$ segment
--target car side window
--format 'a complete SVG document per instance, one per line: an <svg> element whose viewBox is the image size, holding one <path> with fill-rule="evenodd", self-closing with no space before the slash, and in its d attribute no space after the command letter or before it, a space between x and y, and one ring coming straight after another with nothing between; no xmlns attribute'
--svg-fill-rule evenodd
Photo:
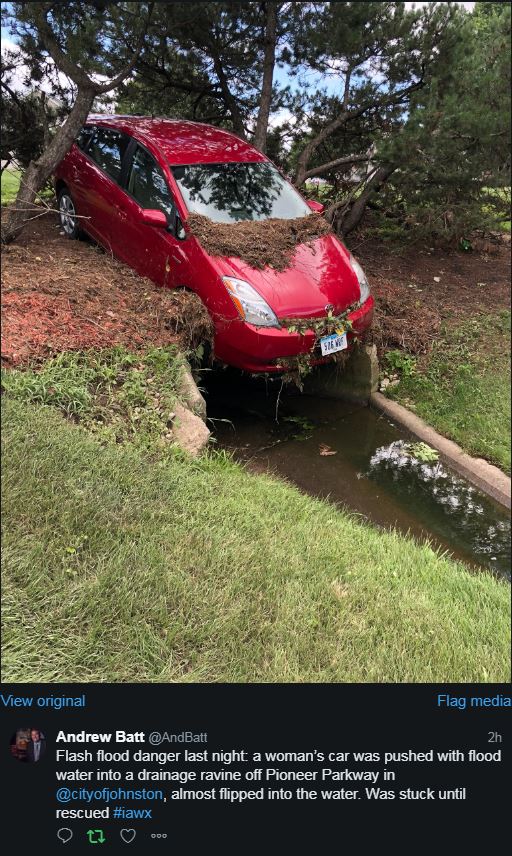
<svg viewBox="0 0 512 856"><path fill-rule="evenodd" d="M91 126L84 126L81 130L76 140L76 144L82 151L86 151L88 146L90 142L95 129Z"/></svg>
<svg viewBox="0 0 512 856"><path fill-rule="evenodd" d="M97 128L94 133L91 141L87 150L87 154L96 162L99 167L107 173L114 181L119 182L121 176L122 162L125 153L129 143L129 137L126 135L114 129L106 128Z"/></svg>
<svg viewBox="0 0 512 856"><path fill-rule="evenodd" d="M143 209L154 209L163 211L167 216L171 216L175 208L173 198L169 189L162 171L152 156L141 147L137 146L134 155L127 182L127 190L135 199Z"/></svg>

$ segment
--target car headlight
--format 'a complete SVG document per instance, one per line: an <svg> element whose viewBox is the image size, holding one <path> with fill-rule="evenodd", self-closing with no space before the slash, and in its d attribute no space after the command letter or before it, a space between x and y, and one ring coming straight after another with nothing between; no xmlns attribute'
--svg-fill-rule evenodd
<svg viewBox="0 0 512 856"><path fill-rule="evenodd" d="M223 276L222 280L242 319L248 323L261 327L280 327L279 321L271 308L261 296L248 282L233 277Z"/></svg>
<svg viewBox="0 0 512 856"><path fill-rule="evenodd" d="M361 266L353 256L350 256L350 263L357 277L360 289L360 303L362 304L370 297L370 288L365 274Z"/></svg>

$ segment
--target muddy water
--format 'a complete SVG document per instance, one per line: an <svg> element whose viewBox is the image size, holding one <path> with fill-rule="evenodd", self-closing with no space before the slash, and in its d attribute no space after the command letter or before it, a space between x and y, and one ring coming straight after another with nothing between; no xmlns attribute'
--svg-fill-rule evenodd
<svg viewBox="0 0 512 856"><path fill-rule="evenodd" d="M323 398L302 395L296 390L277 381L243 378L234 371L208 373L204 378L210 425L218 446L234 453L235 458L256 471L269 471L287 479L309 494L325 498L363 516L377 526L397 529L421 540L428 539L433 545L474 566L487 568L510 579L510 516L503 508L439 462L420 462L408 453L406 445L412 439L385 417L369 408Z"/></svg>

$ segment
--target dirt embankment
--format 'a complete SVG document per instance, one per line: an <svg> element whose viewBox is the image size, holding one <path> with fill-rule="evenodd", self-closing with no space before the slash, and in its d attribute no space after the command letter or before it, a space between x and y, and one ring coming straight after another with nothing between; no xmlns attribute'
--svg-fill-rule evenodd
<svg viewBox="0 0 512 856"><path fill-rule="evenodd" d="M89 241L70 241L61 235L55 216L47 215L28 225L17 243L2 249L3 292L2 361L5 365L20 365L66 350L107 347L117 344L138 348L178 343L184 350L212 337L211 320L200 300L194 294L161 289L110 257ZM375 319L370 335L381 351L400 347L415 355L427 354L443 322L455 325L469 317L488 315L510 307L510 243L503 242L491 252L464 253L423 247L394 251L389 245L356 237L346 243L366 270L376 301ZM208 229L199 230L212 221L194 216L194 232L208 251L244 257L252 265L286 266L296 246L330 231L327 223L317 215L301 219L299 232L290 220L282 233L284 220L215 225L214 245L208 245Z"/></svg>
<svg viewBox="0 0 512 856"><path fill-rule="evenodd" d="M272 218L259 221L240 221L236 223L217 223L207 217L196 214L189 215L187 222L193 235L198 239L208 254L215 256L235 257L243 260L256 269L262 269L267 266L279 271L285 270L290 264L294 251L298 245L310 242L333 231L330 225L320 214L313 213L309 216L287 220Z"/></svg>
<svg viewBox="0 0 512 856"><path fill-rule="evenodd" d="M505 235L499 243L493 244L490 252L484 250L466 253L456 250L448 251L426 246L402 248L398 253L395 248L371 238L358 242L357 238L347 242L351 250L361 263L367 274L376 303L375 319L370 334L380 352L390 349L401 348L416 356L427 353L440 330L441 324L457 326L469 318L495 314L510 307L510 241Z"/></svg>
<svg viewBox="0 0 512 856"><path fill-rule="evenodd" d="M2 249L2 364L14 366L45 358L61 351L108 347L121 344L134 349L176 343L184 349L196 347L199 343L212 337L211 319L200 299L191 293L160 288L109 256L89 241L70 241L61 235L55 217L47 215L28 225L17 243Z"/></svg>

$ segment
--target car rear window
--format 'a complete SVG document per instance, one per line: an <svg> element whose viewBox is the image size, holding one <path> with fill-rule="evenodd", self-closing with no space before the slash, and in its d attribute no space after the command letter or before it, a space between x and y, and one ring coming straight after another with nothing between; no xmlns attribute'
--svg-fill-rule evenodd
<svg viewBox="0 0 512 856"><path fill-rule="evenodd" d="M118 183L121 176L122 160L130 140L128 136L114 129L106 128L97 128L87 149L87 153L97 164L102 169L113 179Z"/></svg>

